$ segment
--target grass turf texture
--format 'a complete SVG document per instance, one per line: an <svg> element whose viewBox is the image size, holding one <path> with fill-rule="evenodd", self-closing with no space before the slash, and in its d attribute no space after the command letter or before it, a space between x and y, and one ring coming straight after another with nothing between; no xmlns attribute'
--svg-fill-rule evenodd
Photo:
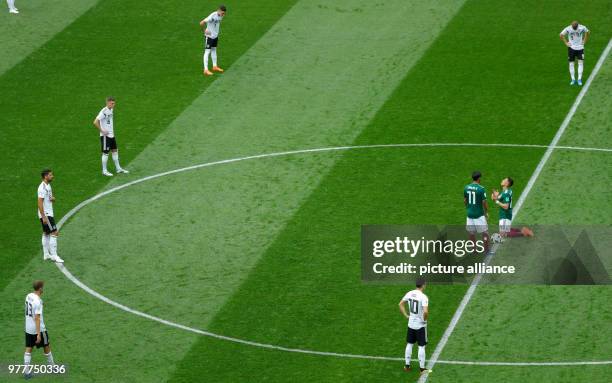
<svg viewBox="0 0 612 383"><path fill-rule="evenodd" d="M611 332L612 310L608 302L612 299L612 292L609 286L581 286L577 287L559 286L544 287L522 286L481 286L441 358L460 358L468 360L511 360L542 361L609 360L612 353L612 346L604 334ZM609 171L612 165L612 159L609 153L594 152L584 153L558 151L553 154L521 213L521 221L541 224L610 225L610 198L606 190L611 181ZM612 84L612 60L608 57L559 144L609 148L612 144L610 137L610 98L608 90ZM430 382L453 380L459 382L487 382L493 379L508 381L530 380L535 375L540 381L560 382L581 380L586 376L593 382L607 382L612 371L612 366L540 368L529 367L515 368L497 367L480 369L451 366L438 367ZM612 274L612 260L609 251L599 253L607 272ZM487 331L482 331L481 323L487 323ZM606 239L594 237L595 242Z"/></svg>
<svg viewBox="0 0 612 383"><path fill-rule="evenodd" d="M342 352L385 354L395 347L401 356L403 328L391 296L401 297L403 289L363 286L349 276L358 276L358 224L363 223L394 223L407 222L460 223L454 203L470 170L479 166L488 176L485 186L492 187L511 169L513 176L524 185L543 152L516 150L506 153L502 150L445 150L432 151L426 155L419 149L394 158L381 152L366 158L347 153L319 186L266 254L248 280L213 322L212 329L226 334L277 341L285 345L311 347ZM536 31L553 25L560 16L554 12L526 22L534 31L523 38L506 33L533 4L515 8L512 15L482 3L468 3L383 107L356 143L360 144L423 141L495 142L499 141L548 144L577 94L558 81L564 70L556 57L554 42ZM191 371L206 370L213 378L233 380L247 379L249 371L257 371L257 377L263 381L295 380L300 381L386 381L404 378L398 366L333 359L316 362L309 357L224 345L214 340L202 339L177 373L177 382L190 376ZM463 293L460 287L430 287L429 294L438 309L436 323L430 321L431 352ZM523 65L537 72L517 79L515 57L534 36L543 49L523 61ZM520 372L521 381L543 377L559 382L576 375L563 368L556 372L537 368ZM454 370L473 371L469 378L476 379L483 368L437 366L436 381L453 381ZM480 30L476 25L484 14L499 21L486 30L491 40L480 41ZM480 48L461 53L456 50L469 34L472 29ZM594 379L602 379L609 366L579 369ZM488 381L497 374L516 369L486 368ZM490 334L477 318L471 322L485 335ZM230 371L214 366L226 366L237 361L240 367ZM449 61L456 64L450 72L443 69ZM600 53L607 40L602 38L597 46ZM349 175L355 175L359 182L346 182ZM505 314L509 307L499 305L498 310ZM478 74L478 79L472 84L470 73ZM549 314L543 310L535 323ZM562 357L548 352L543 358ZM377 156L391 161L382 165ZM507 381L515 381L513 377L503 374ZM536 294L535 301L545 298ZM457 168L464 169L462 178Z"/></svg>
<svg viewBox="0 0 612 383"><path fill-rule="evenodd" d="M210 309L208 301L195 315L211 315L211 330L272 343L358 353L402 354L404 327L395 305L405 290L401 287L370 287L359 284L358 224L367 223L462 223L459 193L471 168L482 167L490 189L511 167L516 180L526 180L542 153L542 150L399 149L269 160L177 176L168 182L192 188L210 201L187 200L185 206L172 201L176 194L163 193L158 208L170 205L163 218L177 208L208 207L206 214L216 214L234 224L229 230L242 234L241 227L274 225L278 216L262 214L273 210L277 194L295 194L276 207L279 211L293 206L291 219L271 242L255 268L221 311ZM461 141L499 142L497 134L488 134L490 128L502 126L507 142L548 143L577 93L558 80L566 75L563 53L555 37L569 15L563 14L563 3L542 5L526 4L508 12L480 2L468 3L389 98L355 143ZM136 318L92 299L60 276L55 269L36 260L1 295L8 309L2 311L1 322L11 324L10 331L2 332L2 356L20 349L22 292L34 273L54 282L48 290L62 293L45 297L58 352L73 365L72 379L157 381L174 373L173 381L189 381L205 375L211 381L386 381L404 378L396 363L333 359L255 349L195 336ZM213 142L204 150L187 145L179 133L162 135L152 147L168 148L144 155L134 162L135 170L157 170L207 158L218 134L238 145L212 152L219 155L251 154L259 149L287 149L287 145L345 143L359 132L348 133L342 129L322 135L318 126L303 134L290 131L282 140L270 141L269 136L251 145L256 135L236 136L244 131L231 130L210 135ZM104 285L93 285L118 294L133 287L121 299L183 323L204 322L178 304L183 299L202 302L199 292L186 283L179 298L178 290L143 295L139 289L152 284L122 278L121 271L105 265L102 253L92 254L90 263L84 251L74 266L87 282L98 276ZM465 288L430 287L429 293L437 319L430 322L431 353ZM141 132L121 130L121 126L137 126L137 117L127 113L118 121L121 142L143 146L127 147L136 154L148 142ZM249 186L260 192L261 205L243 204L252 211L231 212L223 202L237 199ZM125 208L147 185L109 198L92 207L93 213L105 205ZM573 374L560 369L557 375L541 368L518 372L522 381L544 376L562 381ZM438 381L449 381L455 370L488 371L488 375L516 369L437 367ZM75 204L82 196L68 182L70 174L61 183L63 210ZM604 3L596 3L588 11L594 16L586 24L603 35ZM507 31L535 7L538 17L528 22L525 35L518 38ZM83 350L91 346L90 339L105 339L112 349L95 350L105 365L94 362ZM141 247L148 232L147 217L132 222L130 233ZM182 276L176 270L159 274L159 282L168 286L184 283L193 273ZM29 253L27 247L14 252L11 259L37 252L35 220L24 243L33 243ZM155 278L155 263L145 261L143 270L134 259L131 267L143 277ZM23 171L24 181L17 186L25 197L33 187L25 172L37 173L39 165ZM152 104L136 99L121 106L129 111L140 108L149 114ZM97 155L80 170L81 179L97 172ZM236 86L225 79L214 85L219 95L231 93ZM516 78L517 56L526 68L535 68L534 74ZM88 130L84 128L82 143L95 153L97 145ZM585 371L598 380L610 367L581 369L582 378ZM484 36L479 21L483 16L496 18ZM607 41L593 35L591 58ZM310 171L305 192L297 181L299 171ZM473 51L460 50L468 35L478 43ZM30 222L29 198L24 197L24 218L16 221ZM385 82L378 99L384 101L394 84ZM524 58L525 44L540 44L541 48ZM100 108L98 98L78 107L84 110ZM327 112L342 121L338 104L332 104ZM257 217L255 222L231 222L232 217ZM176 238L178 234L165 227L161 238ZM299 110L299 98L307 94L295 95L294 114L307 113ZM251 101L227 97L248 109ZM510 165L492 159L516 156ZM315 175L334 165L323 180ZM287 47L282 58L290 57L296 47ZM175 117L189 102L173 107ZM61 244L68 247L75 237L64 237ZM227 235L222 225L210 234ZM191 230L198 229L198 221L185 223ZM198 250L186 247L188 256L198 255ZM102 185L87 185L89 194ZM160 123L157 131L164 129L170 118ZM163 159L150 163L156 152ZM154 187L169 188L162 180ZM239 72L249 71L248 60ZM193 89L192 100L203 88ZM179 86L171 92L187 93ZM450 70L441 63L457 64ZM31 72L21 66L21 76ZM16 137L12 145L23 147ZM114 287L107 280L117 277ZM595 60L587 61L587 72Z"/></svg>
<svg viewBox="0 0 612 383"><path fill-rule="evenodd" d="M83 280L132 305L142 305L163 317L169 314L174 318L187 317L200 327L205 325L245 278L277 234L339 156L323 154L299 156L285 160L273 158L196 171L136 186L89 207L65 228L64 254L73 254L71 267ZM320 13L320 8L309 3L297 5L249 52L234 65L233 71L204 93L152 144L130 164L135 173L179 167L208 160L296 147L320 147L335 142L350 142L374 115L406 70L424 50L410 49L411 44L391 44L393 35L411 43L420 40L424 47L430 35L413 33L422 28L403 28L408 11L423 25L431 26L438 20L424 21L425 16L437 16L441 22L452 17L452 9L442 3L436 13L429 7L411 7L399 1L396 5L405 12L388 19L388 25L375 38L390 42L380 44L381 56L389 65L368 72L373 60L354 48L356 43L364 44L364 37L356 39L360 26L379 6L350 2L361 11L352 11L337 16L335 11L326 14L330 22L336 19L336 45L322 54L319 42L329 31L313 32L308 21ZM95 225L109 210L121 212L113 216L117 222L106 234L115 240L101 249L93 232L84 229ZM192 296L181 293L188 285L194 285L194 294L207 303L205 311L196 317L189 316ZM289 28L294 39L305 42L289 63L285 55L294 41L285 39ZM142 287L165 283L164 293L153 296L145 293ZM253 76L253 72L264 65L274 66L275 71ZM296 116L295 107L310 97L316 97ZM250 88L258 89L257 100L251 100ZM126 282L108 287L109 278ZM139 279L130 278L135 269L141 270ZM397 65L396 61L407 56L404 66ZM319 71L303 72L316 64ZM340 99L350 89L352 97ZM162 283L159 275L171 276ZM91 267L92 260L97 260L98 267ZM274 108L274 114L261 113ZM217 116L226 116L220 124ZM245 105L237 111L234 105Z"/></svg>
<svg viewBox="0 0 612 383"><path fill-rule="evenodd" d="M0 47L0 75L18 63L71 23L98 2L98 0L81 0L77 2L69 0L56 0L51 2L43 0L16 1L22 14L14 15L6 12L5 4L2 4L2 9L0 13L0 35L4 37Z"/></svg>
<svg viewBox="0 0 612 383"><path fill-rule="evenodd" d="M55 187L58 200L54 213L59 217L72 207L104 186L109 180L99 176L99 141L92 121L110 93L118 98L116 122L122 161L125 165L142 150L213 81L200 78L202 40L197 22L218 5L214 2L184 1L178 9L173 3L160 1L148 3L148 12L140 2L106 1L100 3L19 64L0 77L0 92L3 96L0 113L3 130L0 142L4 147L0 168L6 176L1 180L6 200L2 211L11 211L0 218L3 224L13 229L13 235L1 244L0 256L5 267L0 269L0 287L4 287L31 258L40 254L40 245L34 239L38 234L40 224L35 220L34 188L43 167L55 168L57 177ZM233 12L233 22L224 24L223 37L225 46L220 55L220 63L228 67L274 24L292 5L294 1L276 1L257 4L246 2Z"/></svg>

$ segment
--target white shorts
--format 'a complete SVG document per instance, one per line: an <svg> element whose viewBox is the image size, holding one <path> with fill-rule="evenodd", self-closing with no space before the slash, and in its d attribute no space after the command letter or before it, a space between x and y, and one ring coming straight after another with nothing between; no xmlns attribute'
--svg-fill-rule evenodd
<svg viewBox="0 0 612 383"><path fill-rule="evenodd" d="M509 233L511 229L511 222L513 222L509 219L500 219L499 222L499 232L502 233Z"/></svg>
<svg viewBox="0 0 612 383"><path fill-rule="evenodd" d="M485 216L482 216L478 218L467 218L466 226L466 230L470 233L472 234L477 233L484 233L488 232L487 222Z"/></svg>

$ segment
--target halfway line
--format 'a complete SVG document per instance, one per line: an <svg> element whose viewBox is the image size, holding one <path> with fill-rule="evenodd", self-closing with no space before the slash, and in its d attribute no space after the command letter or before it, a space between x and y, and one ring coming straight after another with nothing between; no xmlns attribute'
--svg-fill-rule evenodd
<svg viewBox="0 0 612 383"><path fill-rule="evenodd" d="M577 109L612 48L612 39L610 39L606 47L600 56L584 87L581 90L558 130L528 182L514 209L514 216L515 218L523 205L525 200L542 171L544 167L568 126ZM428 371L433 368L442 352L475 291L482 278L482 274L479 274L472 282L443 335L440 341L437 345L427 366ZM497 247L493 246L491 254L484 260L487 266L495 253ZM419 378L418 383L426 383L429 374L424 374Z"/></svg>

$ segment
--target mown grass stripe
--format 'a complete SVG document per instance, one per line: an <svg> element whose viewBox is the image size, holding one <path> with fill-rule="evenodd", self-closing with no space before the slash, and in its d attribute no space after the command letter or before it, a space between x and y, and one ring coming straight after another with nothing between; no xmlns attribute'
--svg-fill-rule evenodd
<svg viewBox="0 0 612 383"><path fill-rule="evenodd" d="M361 0L334 3L338 10L324 3L306 1L296 4L257 44L177 118L165 132L130 164L131 177L236 156L353 140L408 70L425 51L430 42L461 5L455 2L429 4L396 0L384 6ZM65 227L63 246L66 255L73 254L71 271L85 282L102 290L112 299L128 296L126 304L174 321L187 317L190 325L205 326L245 277L292 214L333 164L335 156L321 154L282 161L267 159L245 163L239 167L225 167L175 176L171 182L161 179L125 190L86 208ZM115 240L102 251L87 239L89 233L84 229L94 224L112 210L118 223L105 232ZM191 296L183 294L185 284L174 281L191 275L198 280L190 290L207 304L197 318L189 316ZM362 34L362 25L372 21L373 16L384 7L393 7L397 13L385 17L385 23L377 25L377 34ZM100 274L97 269L111 261L122 266L112 271L112 278L124 281L121 285L107 285L109 275ZM141 285L164 285L163 292L154 296L142 293ZM357 48L364 44L377 48L377 57L373 59ZM161 254L155 262L150 262L141 254ZM316 20L318 25L329 25L325 28L314 28L310 20ZM331 36L334 40L327 46L320 43ZM140 276L136 281L129 276L137 270ZM125 182L120 177L108 186ZM165 274L160 282L159 271Z"/></svg>
<svg viewBox="0 0 612 383"><path fill-rule="evenodd" d="M491 189L510 170L523 185L543 153L521 153L517 161L508 162L500 160L519 155L513 150L437 150L417 155L356 157L346 154L303 204L240 289L217 316L209 328L227 334L281 342L286 345L369 352L385 355L404 351L401 342L405 333L395 306L406 289L380 286L366 288L358 283L359 268L355 257L359 252L357 231L350 229L365 223L460 223L464 218L460 193L472 170L480 168L486 176L486 186ZM488 142L504 137L525 143L543 145L549 142L578 91L567 88L564 50L542 30L556 31L563 14L561 3L522 3L503 10L491 2L468 2L354 143L361 144L442 140ZM236 347L202 338L177 374L177 381L194 375L186 369L205 371L210 379L238 380L257 370L258 377L267 381L387 381L404 376L401 366L389 367L364 363L314 359ZM465 292L464 288L429 286L430 302L437 302L436 321L431 321L432 345L436 342ZM589 11L592 26L605 29L605 17L601 16L603 1ZM516 58L533 71L517 73ZM520 21L525 34L508 34ZM216 368L240 359L240 368ZM495 20L483 35L482 20ZM592 51L602 49L602 42L593 40ZM523 55L526 46L539 46L529 55Z"/></svg>
<svg viewBox="0 0 612 383"><path fill-rule="evenodd" d="M100 0L57 0L51 1L39 0L17 1L17 4L22 12L18 15L13 15L6 12L6 5L4 1L0 5L0 35L4 38L0 39L0 76L26 57L34 52L97 3Z"/></svg>
<svg viewBox="0 0 612 383"><path fill-rule="evenodd" d="M1 206L7 213L0 216L0 223L12 229L12 235L0 244L0 260L4 266L0 270L0 291L34 258L37 262L40 251L39 235L40 227L32 204L40 170L48 166L56 171L55 191L58 197L54 212L60 216L81 201L85 195L93 195L110 181L100 175L99 140L91 122L107 96L112 93L118 100L116 122L122 161L125 166L196 98L216 80L204 79L200 74L202 39L198 24L201 16L219 5L212 1L184 1L179 8L171 2L158 0L148 2L146 7L139 1L107 0L92 8L22 61L0 77L0 121L3 131L0 140L3 150L0 171L5 175L0 181L0 186L6 194ZM220 58L227 69L246 51L294 4L294 0L269 2L245 2L236 7L224 25L224 45ZM24 4L24 16L37 11Z"/></svg>

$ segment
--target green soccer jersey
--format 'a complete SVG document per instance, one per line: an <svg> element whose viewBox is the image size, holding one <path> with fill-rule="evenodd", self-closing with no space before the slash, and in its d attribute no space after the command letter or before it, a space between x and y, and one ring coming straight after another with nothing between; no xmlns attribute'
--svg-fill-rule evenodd
<svg viewBox="0 0 612 383"><path fill-rule="evenodd" d="M467 210L467 218L478 218L484 215L483 201L487 200L486 199L486 192L484 187L477 183L472 183L465 186L464 189L464 197L467 202L466 208Z"/></svg>
<svg viewBox="0 0 612 383"><path fill-rule="evenodd" d="M498 201L503 204L509 204L509 208L507 210L500 207L499 212L499 216L500 220L505 219L512 220L513 193L511 189L509 188L501 192L498 198Z"/></svg>

